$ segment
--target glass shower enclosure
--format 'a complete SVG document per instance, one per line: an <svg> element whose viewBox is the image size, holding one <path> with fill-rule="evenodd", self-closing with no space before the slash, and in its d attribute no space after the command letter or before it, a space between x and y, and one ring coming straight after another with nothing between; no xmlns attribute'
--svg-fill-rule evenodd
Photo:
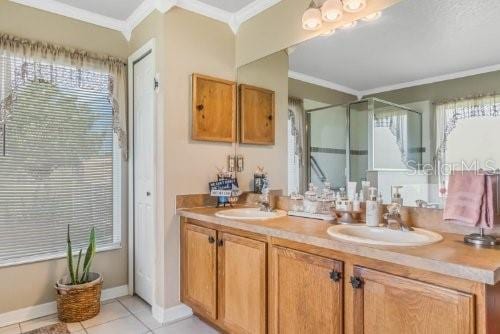
<svg viewBox="0 0 500 334"><path fill-rule="evenodd" d="M374 172L402 172L420 168L422 161L422 114L406 107L376 98L368 98L344 105L334 106L325 106L306 111L306 135L308 152L307 177L308 181L318 186L325 182L330 182L335 189L346 186L347 181L357 181L358 185L363 181L369 180L376 187L379 180L374 179Z"/></svg>

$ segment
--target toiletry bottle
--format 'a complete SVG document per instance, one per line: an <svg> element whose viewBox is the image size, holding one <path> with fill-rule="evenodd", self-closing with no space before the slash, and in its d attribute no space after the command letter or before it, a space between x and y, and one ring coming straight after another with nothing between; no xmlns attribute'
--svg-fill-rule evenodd
<svg viewBox="0 0 500 334"><path fill-rule="evenodd" d="M352 210L355 211L360 211L361 209L359 195L357 194L356 193L352 204Z"/></svg>
<svg viewBox="0 0 500 334"><path fill-rule="evenodd" d="M396 203L400 205L401 206L403 206L403 200L400 190L403 187L401 186L392 186L391 189L392 196L391 201L391 203Z"/></svg>
<svg viewBox="0 0 500 334"><path fill-rule="evenodd" d="M357 186L357 182L348 182L347 187L347 196L349 200L353 201L356 194Z"/></svg>
<svg viewBox="0 0 500 334"><path fill-rule="evenodd" d="M377 201L377 189L373 187L369 187L369 194L368 198L366 202L366 225L373 227L375 227L379 226L380 209L379 205Z"/></svg>

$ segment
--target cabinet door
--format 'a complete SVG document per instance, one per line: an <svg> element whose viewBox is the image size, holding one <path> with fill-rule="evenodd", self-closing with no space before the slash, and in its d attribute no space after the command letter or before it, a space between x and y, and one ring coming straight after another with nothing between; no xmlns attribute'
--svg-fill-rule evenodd
<svg viewBox="0 0 500 334"><path fill-rule="evenodd" d="M197 74L193 74L192 111L192 139L196 140L229 142L236 142L236 83L234 82Z"/></svg>
<svg viewBox="0 0 500 334"><path fill-rule="evenodd" d="M355 333L376 334L470 334L474 333L474 300L472 295L445 288L360 267L354 267L354 277L358 280L353 284L354 299L354 314L355 318L354 325Z"/></svg>
<svg viewBox="0 0 500 334"><path fill-rule="evenodd" d="M272 247L270 301L270 332L274 334L313 333L329 334L334 333L342 333L342 309L343 305L342 298L342 270L342 263L334 260L280 247Z"/></svg>
<svg viewBox="0 0 500 334"><path fill-rule="evenodd" d="M240 96L241 142L247 144L274 145L275 141L275 93L269 90L257 87L242 84L240 87Z"/></svg>
<svg viewBox="0 0 500 334"><path fill-rule="evenodd" d="M218 312L219 320L230 333L266 333L266 243L225 233L220 235L218 255L219 263L218 273L219 303Z"/></svg>
<svg viewBox="0 0 500 334"><path fill-rule="evenodd" d="M182 288L183 302L192 307L195 312L200 313L204 316L212 319L216 319L216 300L217 296L216 277L217 272L216 239L216 231L190 224L184 224L183 232L182 259Z"/></svg>

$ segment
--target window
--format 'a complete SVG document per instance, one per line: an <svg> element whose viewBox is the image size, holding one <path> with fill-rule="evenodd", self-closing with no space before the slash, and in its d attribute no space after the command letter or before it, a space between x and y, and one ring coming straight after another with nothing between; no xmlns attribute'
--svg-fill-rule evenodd
<svg viewBox="0 0 500 334"><path fill-rule="evenodd" d="M121 230L121 154L117 137L113 130L113 113L108 94L109 74L63 66L56 66L4 56L0 54L0 83L3 76L11 75L16 87L11 115L0 138L0 266L53 258L63 256L66 248L66 235L67 225L71 225L71 235L75 250L86 246L91 226L96 228L98 250L120 246ZM10 65L15 71L5 71Z"/></svg>
<svg viewBox="0 0 500 334"><path fill-rule="evenodd" d="M500 125L500 97L496 95L490 95L458 100L436 105L436 121L436 157L438 164L439 185L441 197L446 197L446 192L449 174L455 170L476 170L483 169L487 171L497 171L500 167L500 155L495 143L499 142L500 136L498 129Z"/></svg>

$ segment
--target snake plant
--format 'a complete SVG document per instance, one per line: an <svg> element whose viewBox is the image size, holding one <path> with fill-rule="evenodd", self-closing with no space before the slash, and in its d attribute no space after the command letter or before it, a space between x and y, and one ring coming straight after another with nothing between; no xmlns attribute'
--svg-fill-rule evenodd
<svg viewBox="0 0 500 334"><path fill-rule="evenodd" d="M76 268L73 263L73 254L71 241L70 234L70 227L68 224L67 231L67 256L69 276L71 281L71 285L75 285L87 283L89 279L90 268L96 252L96 243L95 230L96 229L92 228L89 239L89 244L85 256L83 263L81 275L80 274L80 265L82 257L82 248L79 252Z"/></svg>

